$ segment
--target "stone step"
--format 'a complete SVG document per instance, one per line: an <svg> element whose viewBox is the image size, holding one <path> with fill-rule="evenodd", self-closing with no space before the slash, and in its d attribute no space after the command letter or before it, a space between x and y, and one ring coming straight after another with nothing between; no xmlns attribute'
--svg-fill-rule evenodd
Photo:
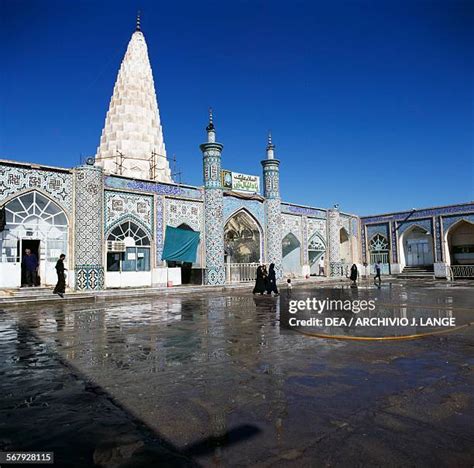
<svg viewBox="0 0 474 468"><path fill-rule="evenodd" d="M54 285L50 287L31 287L3 290L8 295L14 297L29 297L46 296L51 294L54 289Z"/></svg>
<svg viewBox="0 0 474 468"><path fill-rule="evenodd" d="M429 265L425 266L405 266L404 269L417 270L433 270L433 265Z"/></svg>
<svg viewBox="0 0 474 468"><path fill-rule="evenodd" d="M421 268L405 267L402 272L404 274L415 273L413 274L424 273L433 273L434 271L434 269L429 267L425 268Z"/></svg>
<svg viewBox="0 0 474 468"><path fill-rule="evenodd" d="M434 278L434 274L435 273L431 272L422 273L424 272L415 273L417 272L410 273L406 273L404 272L395 276L400 279L413 279L417 278L424 279L432 279Z"/></svg>
<svg viewBox="0 0 474 468"><path fill-rule="evenodd" d="M15 289L0 289L0 303L2 302L32 300L41 300L55 298L53 297L59 298L59 296L53 294L54 287L53 286L49 287L27 288ZM76 292L71 289L66 289L66 294L76 294Z"/></svg>

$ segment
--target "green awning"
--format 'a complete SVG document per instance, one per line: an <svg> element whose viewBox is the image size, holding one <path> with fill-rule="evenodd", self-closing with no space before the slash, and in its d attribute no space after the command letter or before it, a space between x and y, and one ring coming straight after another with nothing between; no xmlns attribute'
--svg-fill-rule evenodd
<svg viewBox="0 0 474 468"><path fill-rule="evenodd" d="M166 226L165 237L162 259L169 261L179 261L193 263L196 261L197 249L200 238L200 232Z"/></svg>

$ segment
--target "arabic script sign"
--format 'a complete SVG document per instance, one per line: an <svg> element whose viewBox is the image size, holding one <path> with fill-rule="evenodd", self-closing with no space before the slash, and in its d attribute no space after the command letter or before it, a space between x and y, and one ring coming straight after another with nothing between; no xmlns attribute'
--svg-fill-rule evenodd
<svg viewBox="0 0 474 468"><path fill-rule="evenodd" d="M229 189L237 191L245 192L258 193L260 192L260 177L233 172L226 170L222 170L222 184L225 189Z"/></svg>

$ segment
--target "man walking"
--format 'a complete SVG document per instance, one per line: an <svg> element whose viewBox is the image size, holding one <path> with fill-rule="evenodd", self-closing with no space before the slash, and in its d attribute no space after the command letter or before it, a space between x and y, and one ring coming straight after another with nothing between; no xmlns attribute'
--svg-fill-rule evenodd
<svg viewBox="0 0 474 468"><path fill-rule="evenodd" d="M31 287L36 286L37 282L37 278L38 260L35 254L32 253L30 249L25 249L25 254L22 260L22 266L25 273L25 278L27 286Z"/></svg>
<svg viewBox="0 0 474 468"><path fill-rule="evenodd" d="M375 265L375 270L376 274L374 278L374 282L376 282L378 277L379 286L381 283L381 267L379 263L377 262Z"/></svg>
<svg viewBox="0 0 474 468"><path fill-rule="evenodd" d="M53 294L57 294L62 298L64 297L65 289L65 270L67 270L64 266L64 261L66 257L64 254L61 254L57 262L55 267L57 274L58 279L57 283L53 292Z"/></svg>

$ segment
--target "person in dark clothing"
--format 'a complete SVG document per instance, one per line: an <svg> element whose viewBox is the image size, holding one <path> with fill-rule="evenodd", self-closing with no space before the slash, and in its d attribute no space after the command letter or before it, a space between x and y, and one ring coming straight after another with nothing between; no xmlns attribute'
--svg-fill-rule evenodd
<svg viewBox="0 0 474 468"><path fill-rule="evenodd" d="M22 266L24 270L26 283L29 287L36 286L37 282L37 278L38 260L35 254L31 253L31 249L26 249L22 261Z"/></svg>
<svg viewBox="0 0 474 468"><path fill-rule="evenodd" d="M256 280L255 285L253 290L253 294L259 294L263 295L266 289L265 279L264 274L263 265L262 267L261 265L257 267L256 276Z"/></svg>
<svg viewBox="0 0 474 468"><path fill-rule="evenodd" d="M268 274L267 293L271 295L272 292L276 293L275 294L275 295L279 295L278 289L276 283L276 276L275 267L274 263L271 263L269 269Z"/></svg>
<svg viewBox="0 0 474 468"><path fill-rule="evenodd" d="M350 274L350 278L354 285L356 284L358 277L358 269L356 265L354 263L351 268Z"/></svg>
<svg viewBox="0 0 474 468"><path fill-rule="evenodd" d="M381 267L379 263L377 262L375 265L375 270L376 274L374 278L374 282L376 282L378 277L379 285L381 284Z"/></svg>
<svg viewBox="0 0 474 468"><path fill-rule="evenodd" d="M264 281L265 287L265 292L268 288L268 273L266 265L262 265L262 269Z"/></svg>
<svg viewBox="0 0 474 468"><path fill-rule="evenodd" d="M65 270L68 270L64 267L64 263L65 255L61 254L56 264L55 268L57 272L58 280L58 281L53 292L53 294L57 294L62 298L64 297L65 289Z"/></svg>

